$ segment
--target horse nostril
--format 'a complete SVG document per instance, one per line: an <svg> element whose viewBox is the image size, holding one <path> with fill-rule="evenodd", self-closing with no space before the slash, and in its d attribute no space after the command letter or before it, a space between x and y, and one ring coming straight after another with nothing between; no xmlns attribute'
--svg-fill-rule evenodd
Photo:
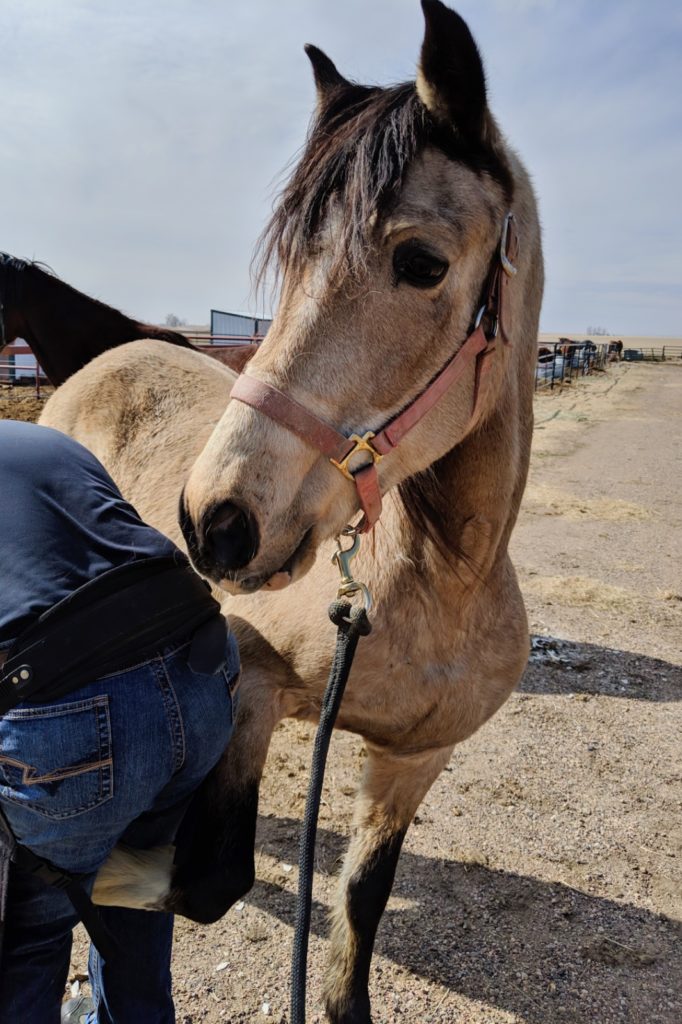
<svg viewBox="0 0 682 1024"><path fill-rule="evenodd" d="M256 555L258 548L258 535L255 520L249 513L231 502L226 502L215 509L205 524L205 547L209 557L219 570L226 571L240 568L248 564Z"/></svg>

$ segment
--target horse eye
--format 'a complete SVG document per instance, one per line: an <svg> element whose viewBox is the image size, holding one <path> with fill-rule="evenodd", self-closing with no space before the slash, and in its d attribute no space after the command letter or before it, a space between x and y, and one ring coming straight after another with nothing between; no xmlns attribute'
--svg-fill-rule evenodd
<svg viewBox="0 0 682 1024"><path fill-rule="evenodd" d="M396 285L402 280L415 287L426 288L433 287L442 281L447 272L449 265L447 261L435 255L418 243L411 241L398 246L394 252L393 265Z"/></svg>

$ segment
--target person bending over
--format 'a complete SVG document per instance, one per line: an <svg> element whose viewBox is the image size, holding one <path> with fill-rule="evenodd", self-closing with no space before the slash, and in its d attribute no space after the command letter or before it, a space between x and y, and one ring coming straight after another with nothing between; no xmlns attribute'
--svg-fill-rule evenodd
<svg viewBox="0 0 682 1024"><path fill-rule="evenodd" d="M94 910L88 899L96 874L118 842L141 849L172 843L191 797L227 747L233 727L240 664L236 643L207 587L172 541L144 523L96 458L76 441L50 428L4 420L0 424L0 814L5 827L0 830L0 904L4 904L4 938L0 963L0 1021L4 1024L51 1024L63 1020L103 1024L171 1024L174 1020L170 969L173 917L167 913L109 907ZM92 933L89 967L94 1004L61 1008L69 968L73 927L81 918Z"/></svg>

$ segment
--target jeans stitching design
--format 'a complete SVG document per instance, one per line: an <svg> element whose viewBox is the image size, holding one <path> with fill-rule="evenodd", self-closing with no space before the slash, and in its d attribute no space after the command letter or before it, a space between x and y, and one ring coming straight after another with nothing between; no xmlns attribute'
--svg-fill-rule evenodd
<svg viewBox="0 0 682 1024"><path fill-rule="evenodd" d="M43 775L36 775L37 768L33 766L7 756L0 755L0 763L8 764L22 770L22 777L21 784L28 786L54 781L59 781L66 778L76 776L107 767L111 767L113 763L111 758L59 770Z"/></svg>
<svg viewBox="0 0 682 1024"><path fill-rule="evenodd" d="M22 771L21 785L28 787L35 785L61 781L98 771L98 780L93 785L93 795L83 803L58 811L50 811L33 803L28 803L13 794L9 785L5 785L0 778L0 798L48 819L61 820L73 817L102 805L113 796L113 762L111 746L111 728L108 696L104 695L86 700L72 702L64 705L46 706L34 709L16 709L10 716L27 720L43 717L54 718L85 711L94 711L99 760L56 770L44 775L36 775L37 768L25 762L0 754L0 764L8 764Z"/></svg>
<svg viewBox="0 0 682 1024"><path fill-rule="evenodd" d="M60 705L43 705L34 708L28 707L16 708L7 712L2 718L15 721L46 717L52 718L77 712L90 710L108 704L107 695L96 697Z"/></svg>
<svg viewBox="0 0 682 1024"><path fill-rule="evenodd" d="M171 734L173 766L174 773L178 771L184 766L186 753L186 746L182 714L179 702L168 671L165 659L159 659L154 668L161 693Z"/></svg>

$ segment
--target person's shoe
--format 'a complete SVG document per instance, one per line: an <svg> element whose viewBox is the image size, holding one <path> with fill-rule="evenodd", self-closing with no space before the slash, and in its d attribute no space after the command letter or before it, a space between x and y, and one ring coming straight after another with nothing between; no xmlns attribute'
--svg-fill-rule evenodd
<svg viewBox="0 0 682 1024"><path fill-rule="evenodd" d="M85 996L79 996L68 1000L62 1004L61 1011L61 1024L86 1024L88 1015L94 1011L94 1004L92 998Z"/></svg>

